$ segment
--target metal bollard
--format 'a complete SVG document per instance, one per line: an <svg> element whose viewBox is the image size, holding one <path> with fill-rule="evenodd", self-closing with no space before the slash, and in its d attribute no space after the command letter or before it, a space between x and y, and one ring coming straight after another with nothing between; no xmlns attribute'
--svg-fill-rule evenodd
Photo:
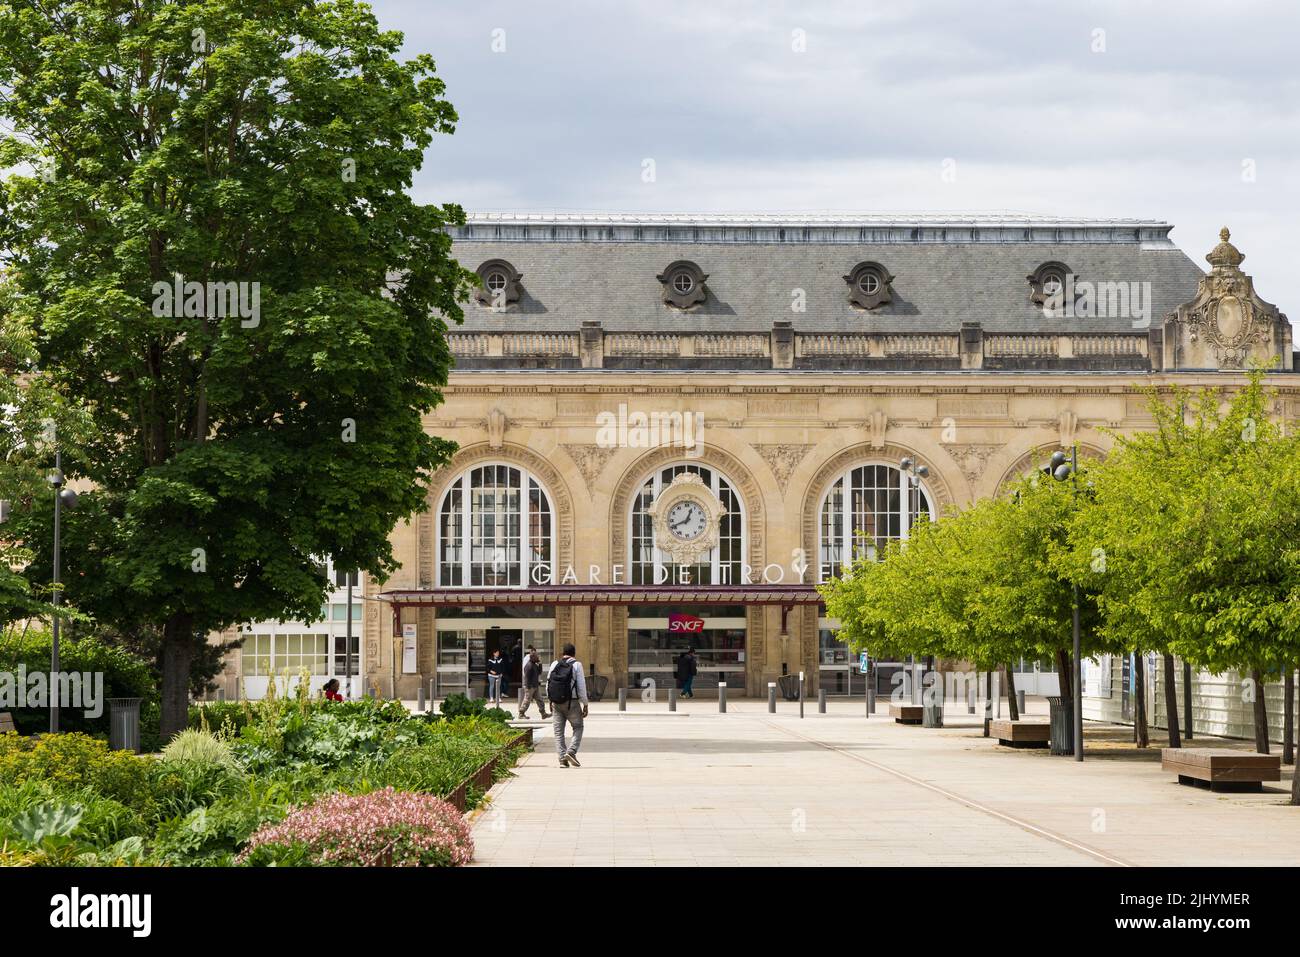
<svg viewBox="0 0 1300 957"><path fill-rule="evenodd" d="M799 674L799 715L801 719L804 717L804 711L805 689L804 685L805 679L805 674L801 671Z"/></svg>
<svg viewBox="0 0 1300 957"><path fill-rule="evenodd" d="M675 686L669 688L668 695L668 708L670 712L675 712L677 709L677 690Z"/></svg>
<svg viewBox="0 0 1300 957"><path fill-rule="evenodd" d="M719 699L719 713L727 713L727 686L725 682L721 682L718 686Z"/></svg>
<svg viewBox="0 0 1300 957"><path fill-rule="evenodd" d="M426 709L426 702L424 685L421 683L418 688L417 693L417 713L423 713Z"/></svg>
<svg viewBox="0 0 1300 957"><path fill-rule="evenodd" d="M1026 707L1026 692L1022 689L1018 689L1016 693L1018 712L1021 718L1024 718Z"/></svg>
<svg viewBox="0 0 1300 957"><path fill-rule="evenodd" d="M967 694L968 714L976 714L976 687L968 687Z"/></svg>
<svg viewBox="0 0 1300 957"><path fill-rule="evenodd" d="M818 688L818 709L819 713L825 714L827 709L827 701L825 689Z"/></svg>
<svg viewBox="0 0 1300 957"><path fill-rule="evenodd" d="M769 713L776 713L777 688L776 682L768 682L768 709Z"/></svg>
<svg viewBox="0 0 1300 957"><path fill-rule="evenodd" d="M621 713L626 711L627 697L627 691L626 687L618 688L618 709Z"/></svg>

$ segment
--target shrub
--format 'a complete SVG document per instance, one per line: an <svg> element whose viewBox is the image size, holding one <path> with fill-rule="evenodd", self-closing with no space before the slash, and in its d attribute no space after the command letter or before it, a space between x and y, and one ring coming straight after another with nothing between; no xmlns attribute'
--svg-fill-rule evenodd
<svg viewBox="0 0 1300 957"><path fill-rule="evenodd" d="M99 672L104 674L103 698L136 697L145 699L142 705L142 745L149 736L149 715L156 712L157 684L150 664L121 648L93 636L77 639L63 638L60 643L60 670L66 672ZM30 672L49 673L51 637L47 631L33 629L0 647L0 671L15 672L21 663ZM60 726L63 731L107 735L109 726L109 710L105 699L102 714L96 718L86 718L81 708L62 708L60 714ZM48 730L48 713L42 709L21 708L12 712L18 732L28 735ZM155 702L155 711L148 709Z"/></svg>
<svg viewBox="0 0 1300 957"><path fill-rule="evenodd" d="M229 768L237 768L237 763L230 749L225 742L209 732L192 729L186 729L175 736L162 751L162 762L188 762L223 766Z"/></svg>
<svg viewBox="0 0 1300 957"><path fill-rule="evenodd" d="M148 824L137 811L88 788L58 790L47 781L32 779L19 784L0 785L0 843L18 838L13 826L25 813L39 806L60 801L81 806L82 814L74 835L82 842L98 848L106 848L129 837L146 835L150 829Z"/></svg>
<svg viewBox="0 0 1300 957"><path fill-rule="evenodd" d="M485 700L469 698L462 694L450 694L443 700L440 711L446 718L459 717L487 717L502 723L509 721L513 717L512 713L504 709L494 707L489 709Z"/></svg>
<svg viewBox="0 0 1300 957"><path fill-rule="evenodd" d="M57 792L88 787L105 797L112 798L149 816L153 813L150 771L153 761L125 751L110 751L106 743L81 733L43 735L40 739L22 739L17 747L7 743L0 751L0 782L22 783L29 780L48 781Z"/></svg>
<svg viewBox="0 0 1300 957"><path fill-rule="evenodd" d="M358 796L332 794L291 812L282 822L259 829L236 859L237 863L300 866L460 866L472 860L473 844L468 825L452 805L433 796L400 792L388 788Z"/></svg>
<svg viewBox="0 0 1300 957"><path fill-rule="evenodd" d="M236 764L226 764L189 760L157 761L152 770L153 803L151 809L153 814L161 820L187 814L196 808L203 807L223 798L240 792L244 788L246 777Z"/></svg>

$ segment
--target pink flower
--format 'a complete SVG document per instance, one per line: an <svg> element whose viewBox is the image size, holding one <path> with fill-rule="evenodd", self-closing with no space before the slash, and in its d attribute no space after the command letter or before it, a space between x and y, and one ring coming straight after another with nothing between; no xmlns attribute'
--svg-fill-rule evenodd
<svg viewBox="0 0 1300 957"><path fill-rule="evenodd" d="M254 849L262 847L306 845L310 864L329 866L460 866L471 862L474 847L468 824L454 806L432 795L396 791L392 787L362 795L330 794L308 805L293 809L281 823L260 827L235 860L244 864Z"/></svg>

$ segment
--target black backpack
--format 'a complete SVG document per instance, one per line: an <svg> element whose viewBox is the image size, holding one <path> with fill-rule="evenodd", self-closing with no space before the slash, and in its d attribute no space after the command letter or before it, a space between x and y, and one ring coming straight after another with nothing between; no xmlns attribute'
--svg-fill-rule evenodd
<svg viewBox="0 0 1300 957"><path fill-rule="evenodd" d="M573 659L559 658L550 673L547 684L547 698L553 704L566 704L571 701L574 682Z"/></svg>

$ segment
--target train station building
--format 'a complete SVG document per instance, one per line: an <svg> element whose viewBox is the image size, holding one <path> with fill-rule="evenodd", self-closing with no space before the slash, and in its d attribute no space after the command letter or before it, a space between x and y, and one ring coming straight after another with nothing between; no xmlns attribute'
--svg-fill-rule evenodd
<svg viewBox="0 0 1300 957"><path fill-rule="evenodd" d="M315 683L344 672L347 631L354 632L352 670L385 697L481 691L490 651L535 645L546 660L567 641L608 688L669 685L675 656L689 644L698 652L700 694L725 681L731 694L765 695L767 681L797 670L831 694L862 693L862 680L814 588L859 553L906 536L914 525L988 495L1063 447L1101 458L1113 442L1106 432L1150 428L1145 388L1240 386L1251 362L1272 362L1279 417L1300 418L1290 323L1256 292L1226 229L1208 256L1208 273L1171 241L1169 223L1141 220L855 216L475 215L454 233L454 254L483 284L449 339L456 366L426 429L460 445L428 487L428 509L392 531L401 570L384 583L361 579L350 607L340 587L318 623L256 623L241 627L245 647L229 657L225 694L257 695L268 675L308 666ZM1023 664L1030 694L1042 669Z"/></svg>

